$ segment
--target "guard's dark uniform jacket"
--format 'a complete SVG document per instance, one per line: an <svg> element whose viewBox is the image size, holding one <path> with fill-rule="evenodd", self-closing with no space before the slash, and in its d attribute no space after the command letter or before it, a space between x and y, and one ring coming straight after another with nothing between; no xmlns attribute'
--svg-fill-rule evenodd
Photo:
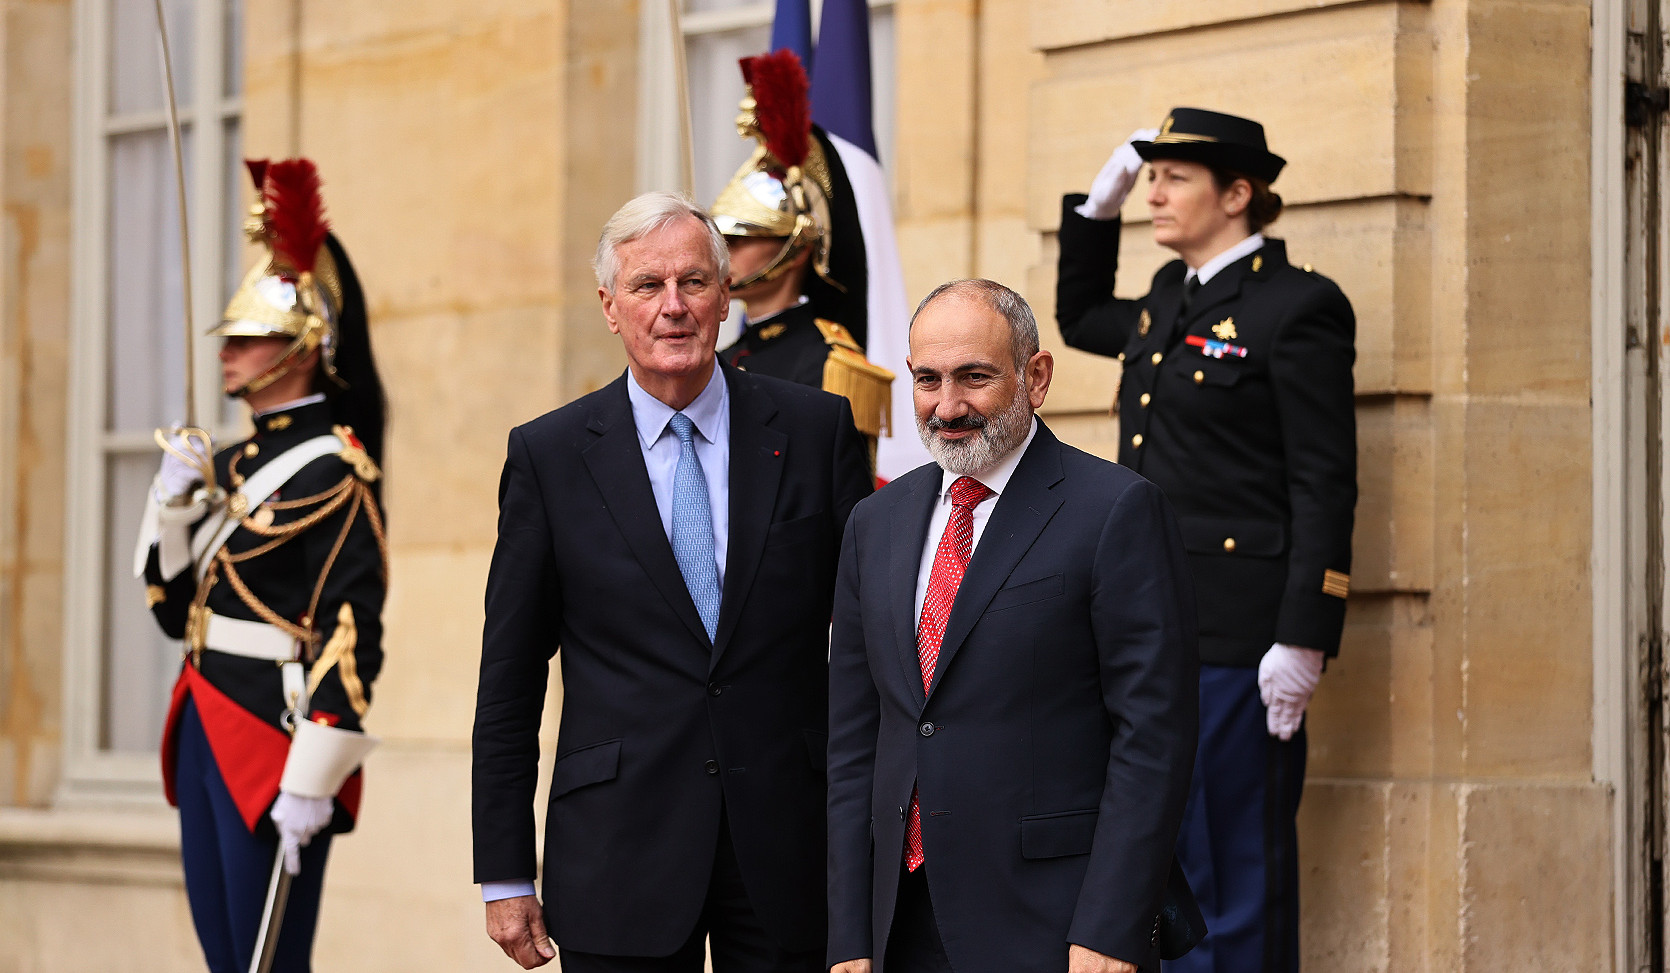
<svg viewBox="0 0 1670 973"><path fill-rule="evenodd" d="M752 321L737 342L719 353L722 360L744 370L819 388L823 387L826 362L830 353L830 345L816 323L818 316L811 302L803 302L757 321Z"/></svg>
<svg viewBox="0 0 1670 973"><path fill-rule="evenodd" d="M204 643L207 613L239 620L269 623L302 640L310 701L307 719L359 731L382 660L381 614L386 588L386 549L374 483L379 473L348 428L332 425L327 404L319 402L259 416L254 437L216 453L217 479L239 507L239 488L263 467L296 446L320 436L336 437L340 445L306 464L264 502L255 497L199 581L194 565L163 579L157 545L152 545L144 571L151 610L167 636L186 639L186 655L165 727L162 758L168 799L174 804L175 732L187 695L194 700L224 779L248 828L267 827L266 812L276 797L291 737L282 722L287 706L280 667L272 660L227 653ZM332 831L351 830L361 788L358 770L339 791ZM194 532L215 529L219 519L211 515L193 527Z"/></svg>
<svg viewBox="0 0 1670 973"><path fill-rule="evenodd" d="M1179 315L1186 266L1178 259L1159 269L1145 298L1113 299L1121 222L1089 220L1072 209L1086 197L1070 194L1062 207L1056 310L1062 337L1072 347L1120 358L1125 366L1118 401L1121 440L1118 459L1161 487L1178 514L1199 596L1201 662L1212 666L1256 666L1274 641L1338 654L1349 581L1351 536L1357 491L1353 378L1355 321L1348 299L1329 278L1290 266L1282 240L1267 240L1260 250L1222 269L1198 290L1186 315Z"/></svg>

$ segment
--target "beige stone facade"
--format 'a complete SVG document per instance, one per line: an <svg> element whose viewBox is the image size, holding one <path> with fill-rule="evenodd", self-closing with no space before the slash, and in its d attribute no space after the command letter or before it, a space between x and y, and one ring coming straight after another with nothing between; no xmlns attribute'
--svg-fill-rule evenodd
<svg viewBox="0 0 1670 973"><path fill-rule="evenodd" d="M1179 104L1255 116L1290 164L1278 187L1289 207L1270 232L1346 290L1357 310L1361 498L1346 643L1314 702L1302 835L1305 968L1332 971L1624 970L1623 915L1640 911L1617 864L1635 854L1613 807L1642 786L1598 770L1597 738L1631 735L1634 711L1596 686L1632 659L1625 646L1597 645L1597 535L1591 396L1593 174L1592 68L1607 0L1356 2L1321 0L897 0L895 207L910 299L950 276L986 275L1018 286L1050 322L1059 195L1084 188L1114 144ZM551 0L245 1L244 150L248 156L307 154L321 165L333 218L364 279L393 421L387 468L393 582L386 616L388 659L369 724L386 741L372 759L361 829L335 846L318 945L321 968L372 971L511 968L484 936L469 863L469 744L483 583L493 541L497 478L508 428L611 380L624 361L599 319L588 260L601 221L633 192L640 5ZM64 715L65 431L70 415L72 0L0 0L0 829L0 972L199 968L173 855L172 816L155 800L121 810L59 801ZM1115 363L1059 348L1061 366L1045 415L1071 442L1112 456ZM1138 198L1128 205L1120 291L1135 297L1161 261Z"/></svg>

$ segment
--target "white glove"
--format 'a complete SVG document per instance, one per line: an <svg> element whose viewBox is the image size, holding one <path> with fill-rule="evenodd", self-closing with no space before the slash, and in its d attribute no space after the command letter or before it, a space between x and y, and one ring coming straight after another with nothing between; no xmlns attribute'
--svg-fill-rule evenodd
<svg viewBox="0 0 1670 973"><path fill-rule="evenodd" d="M285 871L293 876L300 873L300 849L310 843L310 839L330 823L334 812L332 799L302 797L281 791L271 809L270 816L278 831L285 861Z"/></svg>
<svg viewBox="0 0 1670 973"><path fill-rule="evenodd" d="M168 503L187 494L194 486L204 480L201 471L169 450L163 450L160 467L155 482L154 492L159 502ZM181 437L175 434L169 437L169 443L176 449L189 455L194 449Z"/></svg>
<svg viewBox="0 0 1670 973"><path fill-rule="evenodd" d="M1257 681L1262 701L1267 708L1267 726L1269 734L1285 741L1290 740L1299 727L1309 700L1319 681L1324 662L1324 653L1317 650L1276 643L1264 655L1259 665Z"/></svg>
<svg viewBox="0 0 1670 973"><path fill-rule="evenodd" d="M1138 129L1114 151L1094 180L1087 201L1075 207L1075 211L1088 219L1109 220L1115 218L1134 184L1143 164L1132 143L1136 141L1152 141L1158 134L1158 129Z"/></svg>

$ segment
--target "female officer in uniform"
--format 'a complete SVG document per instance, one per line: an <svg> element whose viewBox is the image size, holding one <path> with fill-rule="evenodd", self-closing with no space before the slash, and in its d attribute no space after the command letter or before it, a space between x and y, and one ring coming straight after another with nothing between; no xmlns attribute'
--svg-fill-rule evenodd
<svg viewBox="0 0 1670 973"><path fill-rule="evenodd" d="M1304 710L1328 656L1337 655L1348 588L1356 480L1353 396L1354 318L1350 304L1332 280L1288 264L1284 242L1262 235L1281 210L1281 198L1269 189L1285 162L1267 149L1261 124L1201 109L1175 108L1158 131L1141 131L1117 149L1086 195L1063 200L1056 316L1067 345L1121 359L1119 460L1163 488L1177 512L1198 590L1201 666L1201 742L1177 852L1208 923L1206 941L1167 970L1207 973L1289 973L1298 969L1296 817L1305 764ZM1114 298L1122 203L1146 160L1153 238L1179 256L1159 270L1143 298Z"/></svg>
<svg viewBox="0 0 1670 973"><path fill-rule="evenodd" d="M180 811L182 856L191 913L210 971L250 970L276 858L281 849L292 879L271 969L291 973L308 970L330 835L351 829L360 799L358 764L371 742L360 729L382 659L380 616L386 589L386 552L379 502L385 403L369 345L363 296L345 251L327 231L313 163L299 159L249 165L263 199L245 230L270 250L237 291L213 334L224 339L220 357L227 395L243 398L253 411L254 436L215 453L204 438L170 440L151 493L136 558L153 614L168 636L184 639L185 658L165 727L163 755L165 792Z"/></svg>

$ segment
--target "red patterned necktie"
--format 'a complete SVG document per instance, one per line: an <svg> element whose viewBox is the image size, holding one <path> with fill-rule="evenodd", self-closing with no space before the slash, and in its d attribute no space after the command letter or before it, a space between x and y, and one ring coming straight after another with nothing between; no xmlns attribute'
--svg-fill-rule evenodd
<svg viewBox="0 0 1670 973"><path fill-rule="evenodd" d="M948 618L971 556L973 535L972 509L993 493L973 477L963 476L954 481L949 491L953 507L935 554L918 627L917 646L925 694L931 686ZM914 872L924 861L920 811L917 794L913 791L907 826L907 845L905 859L908 870Z"/></svg>

